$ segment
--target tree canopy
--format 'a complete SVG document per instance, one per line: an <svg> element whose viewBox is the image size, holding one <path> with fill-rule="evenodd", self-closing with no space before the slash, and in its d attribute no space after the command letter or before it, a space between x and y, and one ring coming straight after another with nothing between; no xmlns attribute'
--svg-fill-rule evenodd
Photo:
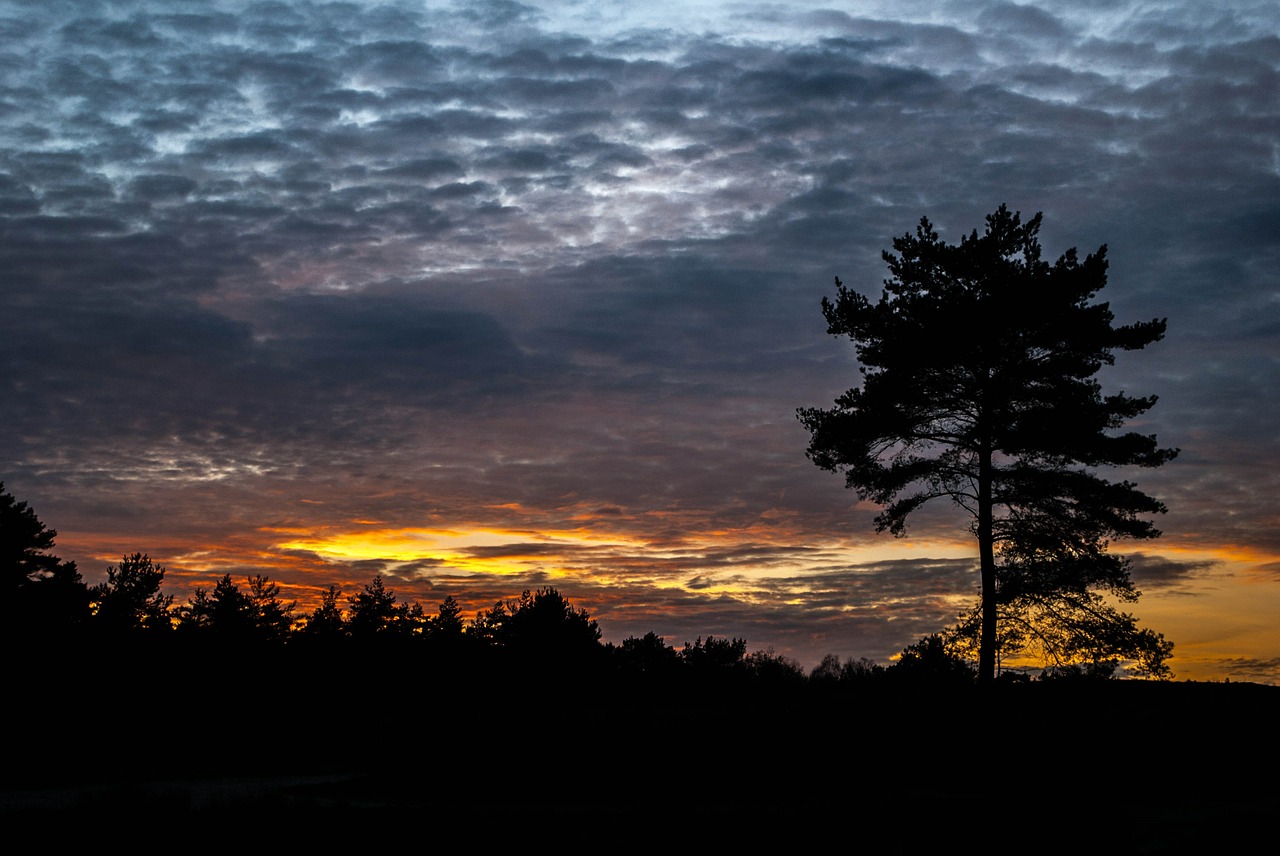
<svg viewBox="0 0 1280 856"><path fill-rule="evenodd" d="M1002 586L1006 611L1065 593L1101 591L1128 599L1134 592L1125 560L1106 551L1112 538L1154 538L1160 534L1147 517L1166 508L1128 481L1111 481L1098 474L1103 467L1157 467L1172 459L1178 450L1160 448L1154 436L1120 429L1156 404L1155 396L1104 395L1096 375L1118 350L1138 350L1164 337L1163 318L1116 327L1109 303L1094 300L1107 281L1106 245L1081 260L1072 248L1051 264L1043 259L1039 241L1040 213L1026 221L1003 205L986 218L985 232L974 231L954 245L943 242L927 218L882 254L891 274L875 302L836 281L836 298L821 301L830 334L853 340L863 379L828 408L800 408L797 414L812 436L807 454L818 467L845 474L847 487L883 507L876 521L879 530L903 535L910 515L933 499L946 498L969 513L980 559L979 678L994 678Z"/></svg>
<svg viewBox="0 0 1280 856"><path fill-rule="evenodd" d="M526 589L518 600L496 603L492 609L480 612L468 628L468 632L485 643L538 658L580 658L600 651L601 630L586 610L573 606L555 587L542 587L532 592Z"/></svg>
<svg viewBox="0 0 1280 856"><path fill-rule="evenodd" d="M45 526L30 506L4 490L4 484L0 481L0 633L16 636L28 635L57 636L81 625L88 617L88 591L74 562L65 562L49 552L53 547L57 532Z"/></svg>
<svg viewBox="0 0 1280 856"><path fill-rule="evenodd" d="M280 602L278 585L261 575L251 575L247 578L248 592L242 591L232 580L230 574L225 574L210 593L199 587L185 606L178 610L179 629L189 633L213 634L227 641L240 643L269 642L278 643L284 641L292 629L294 604Z"/></svg>
<svg viewBox="0 0 1280 856"><path fill-rule="evenodd" d="M112 632L127 633L143 630L150 631L166 631L172 629L171 609L174 597L160 592L166 569L154 563L147 554L134 553L121 558L119 566L108 566L106 580L90 589L90 597L95 623Z"/></svg>

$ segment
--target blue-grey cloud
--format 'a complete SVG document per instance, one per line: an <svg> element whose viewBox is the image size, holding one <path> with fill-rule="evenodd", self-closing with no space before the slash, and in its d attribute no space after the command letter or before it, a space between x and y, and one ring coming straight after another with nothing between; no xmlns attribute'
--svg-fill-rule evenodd
<svg viewBox="0 0 1280 856"><path fill-rule="evenodd" d="M129 523L177 530L216 518L231 527L267 514L271 496L347 493L325 509L332 522L371 511L393 521L515 504L561 515L607 506L612 522L668 544L689 524L727 532L784 520L793 546L780 558L754 541L653 562L688 581L722 579L744 565L778 570L831 540L873 541L868 511L805 460L794 407L825 404L857 380L848 345L828 339L817 304L835 276L871 294L885 275L878 252L925 214L953 239L1003 201L1027 213L1043 210L1046 253L1110 245L1112 305L1121 321L1169 317L1168 340L1107 370L1108 384L1162 397L1146 425L1184 453L1170 468L1135 476L1171 506L1160 527L1182 541L1280 550L1269 508L1279 487L1275 322L1280 210L1280 43L1268 4L1100 4L1070 2L860 5L856 13L823 4L663 9L660 27L625 3L604 4L594 16L559 4L154 2L18 4L0 19L0 379L7 404L0 425L0 471L64 531ZM726 633L783 619L718 599ZM1197 569L1135 564L1153 586ZM944 508L922 518L917 532L946 531L956 521ZM834 599L891 596L865 587ZM705 614L686 591L678 608Z"/></svg>

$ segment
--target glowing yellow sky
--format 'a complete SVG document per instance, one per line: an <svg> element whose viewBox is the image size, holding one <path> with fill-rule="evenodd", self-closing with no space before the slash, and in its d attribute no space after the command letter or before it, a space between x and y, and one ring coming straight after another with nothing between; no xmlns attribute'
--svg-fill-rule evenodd
<svg viewBox="0 0 1280 856"><path fill-rule="evenodd" d="M270 574L302 615L315 606L322 591L333 582L349 593L381 567L400 574L394 583L404 600L418 600L429 609L433 599L465 589L473 593L467 609L487 607L482 591L512 598L532 580L550 581L569 594L590 589L594 598L633 597L646 590L672 592L708 603L720 596L755 606L808 608L805 578L822 590L829 569L869 567L878 562L975 559L971 539L921 540L875 535L796 548L802 537L783 526L755 525L749 531L683 530L676 541L638 534L640 530L610 531L610 520L569 519L567 526L537 530L520 526L394 526L378 520L351 520L344 524L274 526L245 530L203 545L186 537L151 545L151 552L170 568L165 586L183 602L195 586L207 588L224 571L239 579L246 567ZM1194 574L1166 585L1146 583L1139 603L1122 606L1175 644L1173 667L1177 679L1222 680L1222 662L1257 663L1262 670L1274 655L1280 589L1262 569L1280 560L1261 551L1225 545L1215 548L1164 540L1146 546L1148 555L1205 566ZM136 548L117 537L102 536L94 546L104 566ZM957 615L977 594L973 592L931 592L937 603L952 604ZM871 603L851 591L848 610L900 610L898 602ZM656 608L640 603L632 615ZM760 550L759 556L749 549L735 554L744 544Z"/></svg>
<svg viewBox="0 0 1280 856"><path fill-rule="evenodd" d="M268 533L289 536L273 545L278 550L309 552L333 561L380 560L390 562L418 562L431 559L455 570L501 575L527 570L528 563L557 564L557 550L568 552L585 548L614 552L643 553L659 560L672 550L635 536L578 529L543 531L478 527L454 529L390 528L371 522L366 526L316 532L298 529L263 529ZM927 541L884 538L857 545L836 548L842 562L850 565L927 556L934 558L969 558L974 552L969 541ZM737 543L732 537L743 533L712 532L690 535L679 542L680 553L722 549ZM494 556L476 555L474 551L511 546ZM522 552L519 546L531 544L549 548ZM737 570L754 576L749 566Z"/></svg>
<svg viewBox="0 0 1280 856"><path fill-rule="evenodd" d="M273 545L281 550L310 552L330 560L344 561L377 560L392 562L415 562L433 560L456 570L485 574L508 575L524 571L528 562L556 564L555 552L534 551L522 554L517 545L535 543L568 549L578 547L593 547L641 549L640 542L621 537L601 537L584 531L564 531L547 533L491 528L464 529L386 528L371 523L368 527L318 533L307 533L300 531L268 530L296 536ZM513 549L495 557L476 556L471 551L488 547L501 547L513 544Z"/></svg>

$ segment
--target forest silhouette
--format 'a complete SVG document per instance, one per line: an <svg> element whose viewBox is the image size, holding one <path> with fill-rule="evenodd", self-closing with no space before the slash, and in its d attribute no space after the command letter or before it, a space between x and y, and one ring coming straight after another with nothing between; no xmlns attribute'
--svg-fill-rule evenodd
<svg viewBox="0 0 1280 856"><path fill-rule="evenodd" d="M573 841L607 851L648 846L756 848L770 842L805 848L857 833L909 853L951 846L976 836L1000 852L1057 852L1091 843L1116 852L1190 852L1268 834L1278 791L1274 776L1257 777L1280 759L1272 732L1280 704L1280 688L1249 684L1114 680L1111 670L1069 669L985 685L934 636L908 647L892 666L829 656L809 671L773 651L748 651L745 639L708 636L676 648L654 633L607 643L596 621L552 587L528 591L465 619L456 600L446 596L432 613L398 598L380 575L349 596L330 585L317 608L300 615L267 577L224 578L179 605L163 591L164 568L140 552L125 556L94 587L52 553L56 533L0 486L0 560L3 564L6 710L0 816L14 837L24 829L53 844L153 836L153 843L233 844L254 830L273 828L284 842L361 846L396 840L391 828L404 825L438 844L475 846L495 823L524 843Z"/></svg>

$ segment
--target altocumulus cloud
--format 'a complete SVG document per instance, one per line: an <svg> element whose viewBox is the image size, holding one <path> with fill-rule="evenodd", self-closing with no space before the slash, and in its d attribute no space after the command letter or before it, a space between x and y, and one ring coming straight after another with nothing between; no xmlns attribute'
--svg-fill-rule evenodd
<svg viewBox="0 0 1280 856"><path fill-rule="evenodd" d="M1110 301L1121 321L1169 316L1169 340L1108 370L1107 385L1162 396L1146 427L1185 451L1173 467L1137 479L1169 504L1165 539L1189 551L1242 548L1274 578L1279 465L1275 270L1280 260L1280 48L1274 4L1036 2L715 4L536 3L56 2L10 4L0 16L0 382L0 475L54 526L89 576L127 538L193 573L234 539L236 569L268 568L301 592L323 571L352 584L373 568L399 574L403 595L469 586L477 601L550 579L634 630L741 635L815 661L823 652L883 657L949 618L966 574L926 575L953 555L873 574L843 551L877 543L867 510L804 460L795 406L825 404L855 380L849 349L825 338L817 304L834 275L871 292L884 276L878 252L925 213L952 239L1000 203L1044 215L1046 252L1111 245ZM271 538L228 535L276 525L334 531L371 518L386 527L445 526L601 534L626 539L626 549L579 546L499 581L454 575L445 563L289 566ZM1212 572L1212 559L1161 559L1157 542L1137 567L1156 586ZM923 545L964 535L942 509L916 527Z"/></svg>

